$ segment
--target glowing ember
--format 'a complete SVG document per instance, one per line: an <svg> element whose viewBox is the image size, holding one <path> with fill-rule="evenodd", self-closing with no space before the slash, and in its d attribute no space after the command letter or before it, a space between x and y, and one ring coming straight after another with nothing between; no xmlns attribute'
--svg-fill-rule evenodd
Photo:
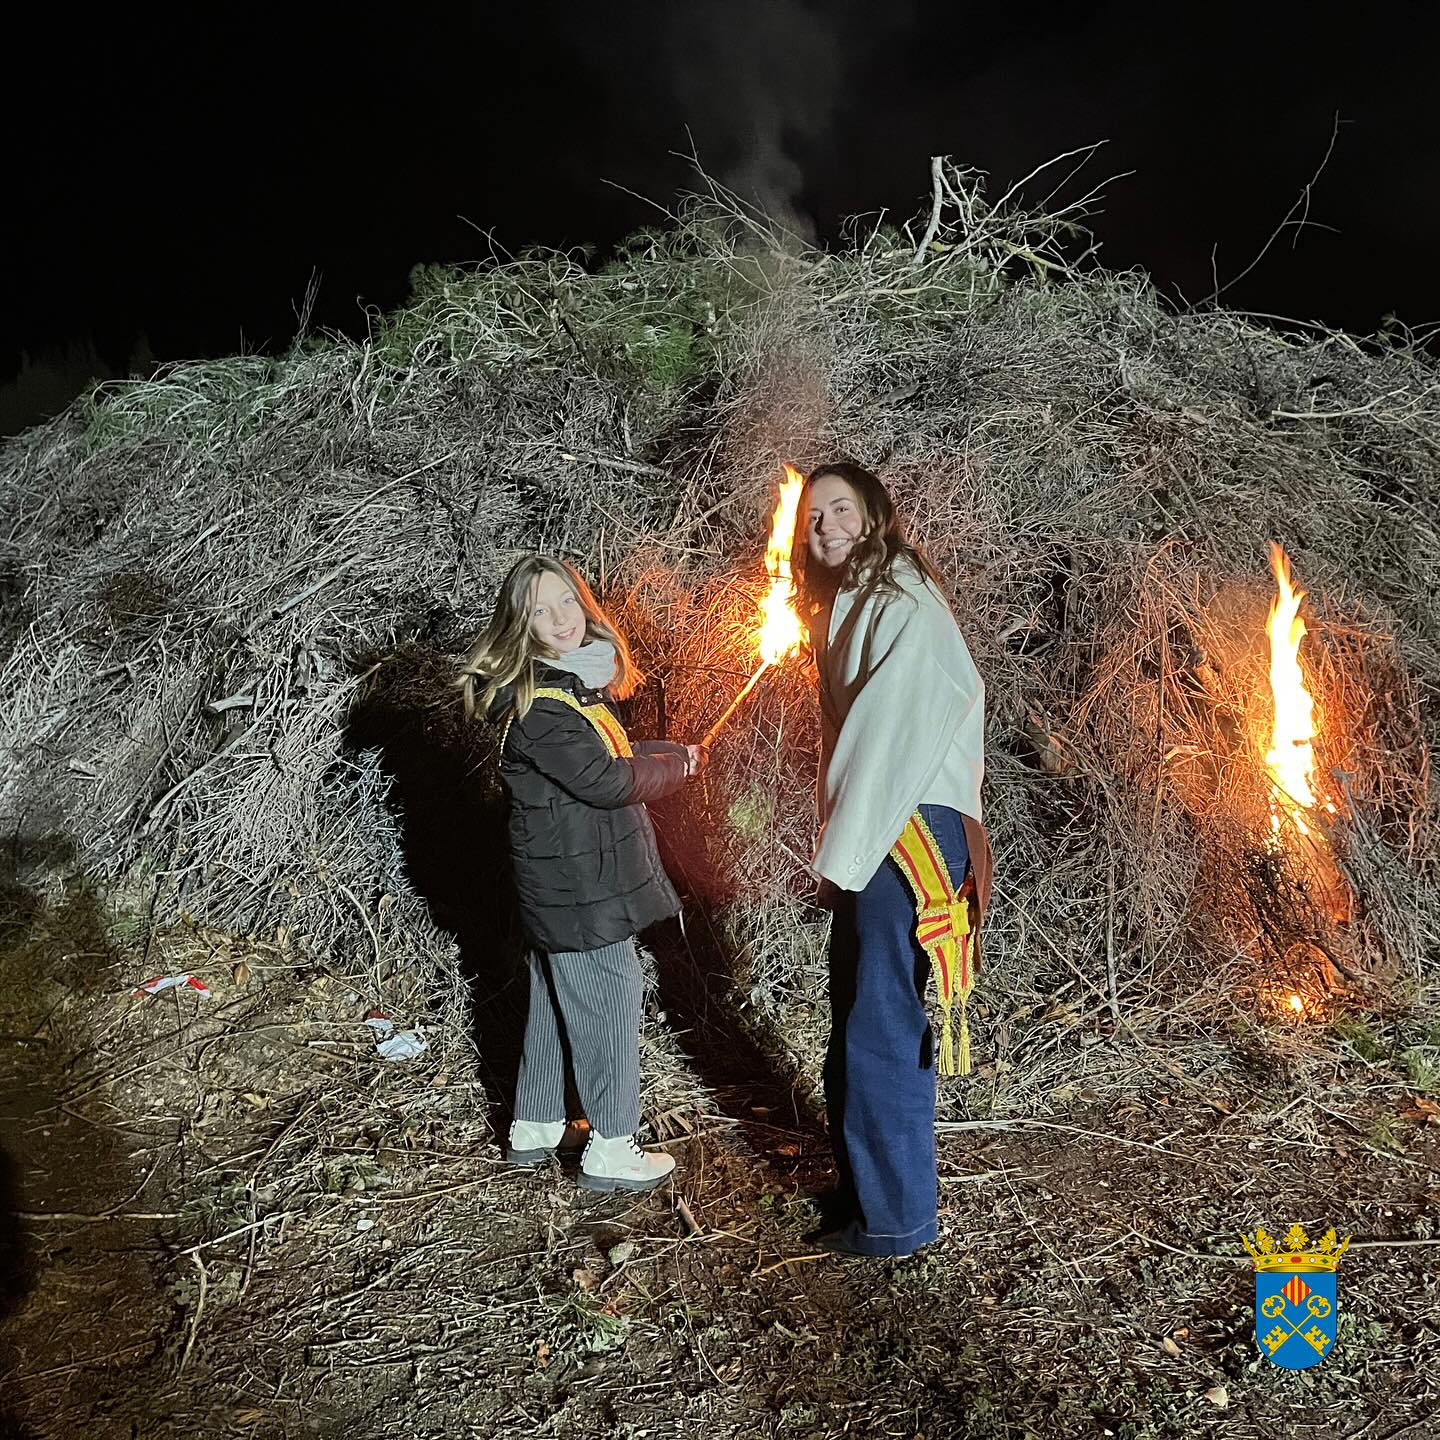
<svg viewBox="0 0 1440 1440"><path fill-rule="evenodd" d="M1289 1006L1297 1015L1303 1012L1303 1003L1299 995L1292 994L1289 998Z"/></svg>
<svg viewBox="0 0 1440 1440"><path fill-rule="evenodd" d="M771 579L770 589L761 602L762 620L758 636L760 656L765 665L776 664L801 644L803 636L801 622L792 605L793 587L791 556L799 500L805 484L804 475L787 463L765 556L766 569Z"/></svg>
<svg viewBox="0 0 1440 1440"><path fill-rule="evenodd" d="M1292 588L1288 557L1281 547L1271 542L1271 564L1278 590L1266 623L1270 642L1270 679L1274 708L1274 718L1265 763L1271 777L1271 830L1278 836L1282 808L1303 837L1310 834L1303 812L1317 803L1312 787L1314 756L1313 700L1305 684L1298 657L1300 644L1307 632L1298 610L1306 592Z"/></svg>

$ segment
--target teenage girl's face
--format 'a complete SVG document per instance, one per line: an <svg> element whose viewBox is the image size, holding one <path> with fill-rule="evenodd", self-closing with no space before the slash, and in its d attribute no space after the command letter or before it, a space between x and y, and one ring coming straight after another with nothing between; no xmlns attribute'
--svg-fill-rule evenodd
<svg viewBox="0 0 1440 1440"><path fill-rule="evenodd" d="M837 568L845 564L857 543L865 537L868 527L862 503L852 486L838 475L823 475L811 484L806 497L808 519L807 538L811 557L828 568Z"/></svg>
<svg viewBox="0 0 1440 1440"><path fill-rule="evenodd" d="M549 570L540 574L532 588L530 629L533 639L554 653L563 655L577 649L585 640L586 617L577 595L567 579Z"/></svg>

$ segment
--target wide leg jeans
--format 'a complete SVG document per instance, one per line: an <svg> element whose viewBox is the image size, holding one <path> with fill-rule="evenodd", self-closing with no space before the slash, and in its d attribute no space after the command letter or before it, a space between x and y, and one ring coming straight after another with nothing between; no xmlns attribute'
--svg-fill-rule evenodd
<svg viewBox="0 0 1440 1440"><path fill-rule="evenodd" d="M936 1100L935 1042L925 996L931 965L915 938L916 914L913 895L895 862L888 857L861 892L841 892L835 910L830 953L832 1030L824 1074L830 1133L840 1175L842 1199L855 1217L840 1232L849 1248L877 1256L904 1256L937 1237ZM921 806L921 812L942 851L953 883L962 883L968 869L968 850L961 814L945 807Z"/></svg>

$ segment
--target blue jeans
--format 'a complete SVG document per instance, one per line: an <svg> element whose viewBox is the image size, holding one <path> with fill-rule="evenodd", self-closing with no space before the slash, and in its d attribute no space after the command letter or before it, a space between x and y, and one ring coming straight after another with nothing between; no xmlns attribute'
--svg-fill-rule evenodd
<svg viewBox="0 0 1440 1440"><path fill-rule="evenodd" d="M915 939L916 915L913 894L894 861L888 857L863 892L840 892L835 911L830 950L832 1029L825 1067L825 1087L830 1133L840 1177L841 1197L855 1217L839 1233L849 1247L876 1256L904 1256L937 1237L937 1183L935 1130L936 1073L933 1034L925 998L931 963ZM960 812L928 804L920 809L943 854L953 883L962 884L968 868L968 848Z"/></svg>

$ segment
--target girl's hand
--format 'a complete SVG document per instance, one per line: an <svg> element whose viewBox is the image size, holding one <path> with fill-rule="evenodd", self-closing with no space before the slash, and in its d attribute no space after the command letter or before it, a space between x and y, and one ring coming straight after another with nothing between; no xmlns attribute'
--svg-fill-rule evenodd
<svg viewBox="0 0 1440 1440"><path fill-rule="evenodd" d="M708 760L708 752L697 745L686 744L685 748L687 752L687 768L686 772L687 778L696 774Z"/></svg>

